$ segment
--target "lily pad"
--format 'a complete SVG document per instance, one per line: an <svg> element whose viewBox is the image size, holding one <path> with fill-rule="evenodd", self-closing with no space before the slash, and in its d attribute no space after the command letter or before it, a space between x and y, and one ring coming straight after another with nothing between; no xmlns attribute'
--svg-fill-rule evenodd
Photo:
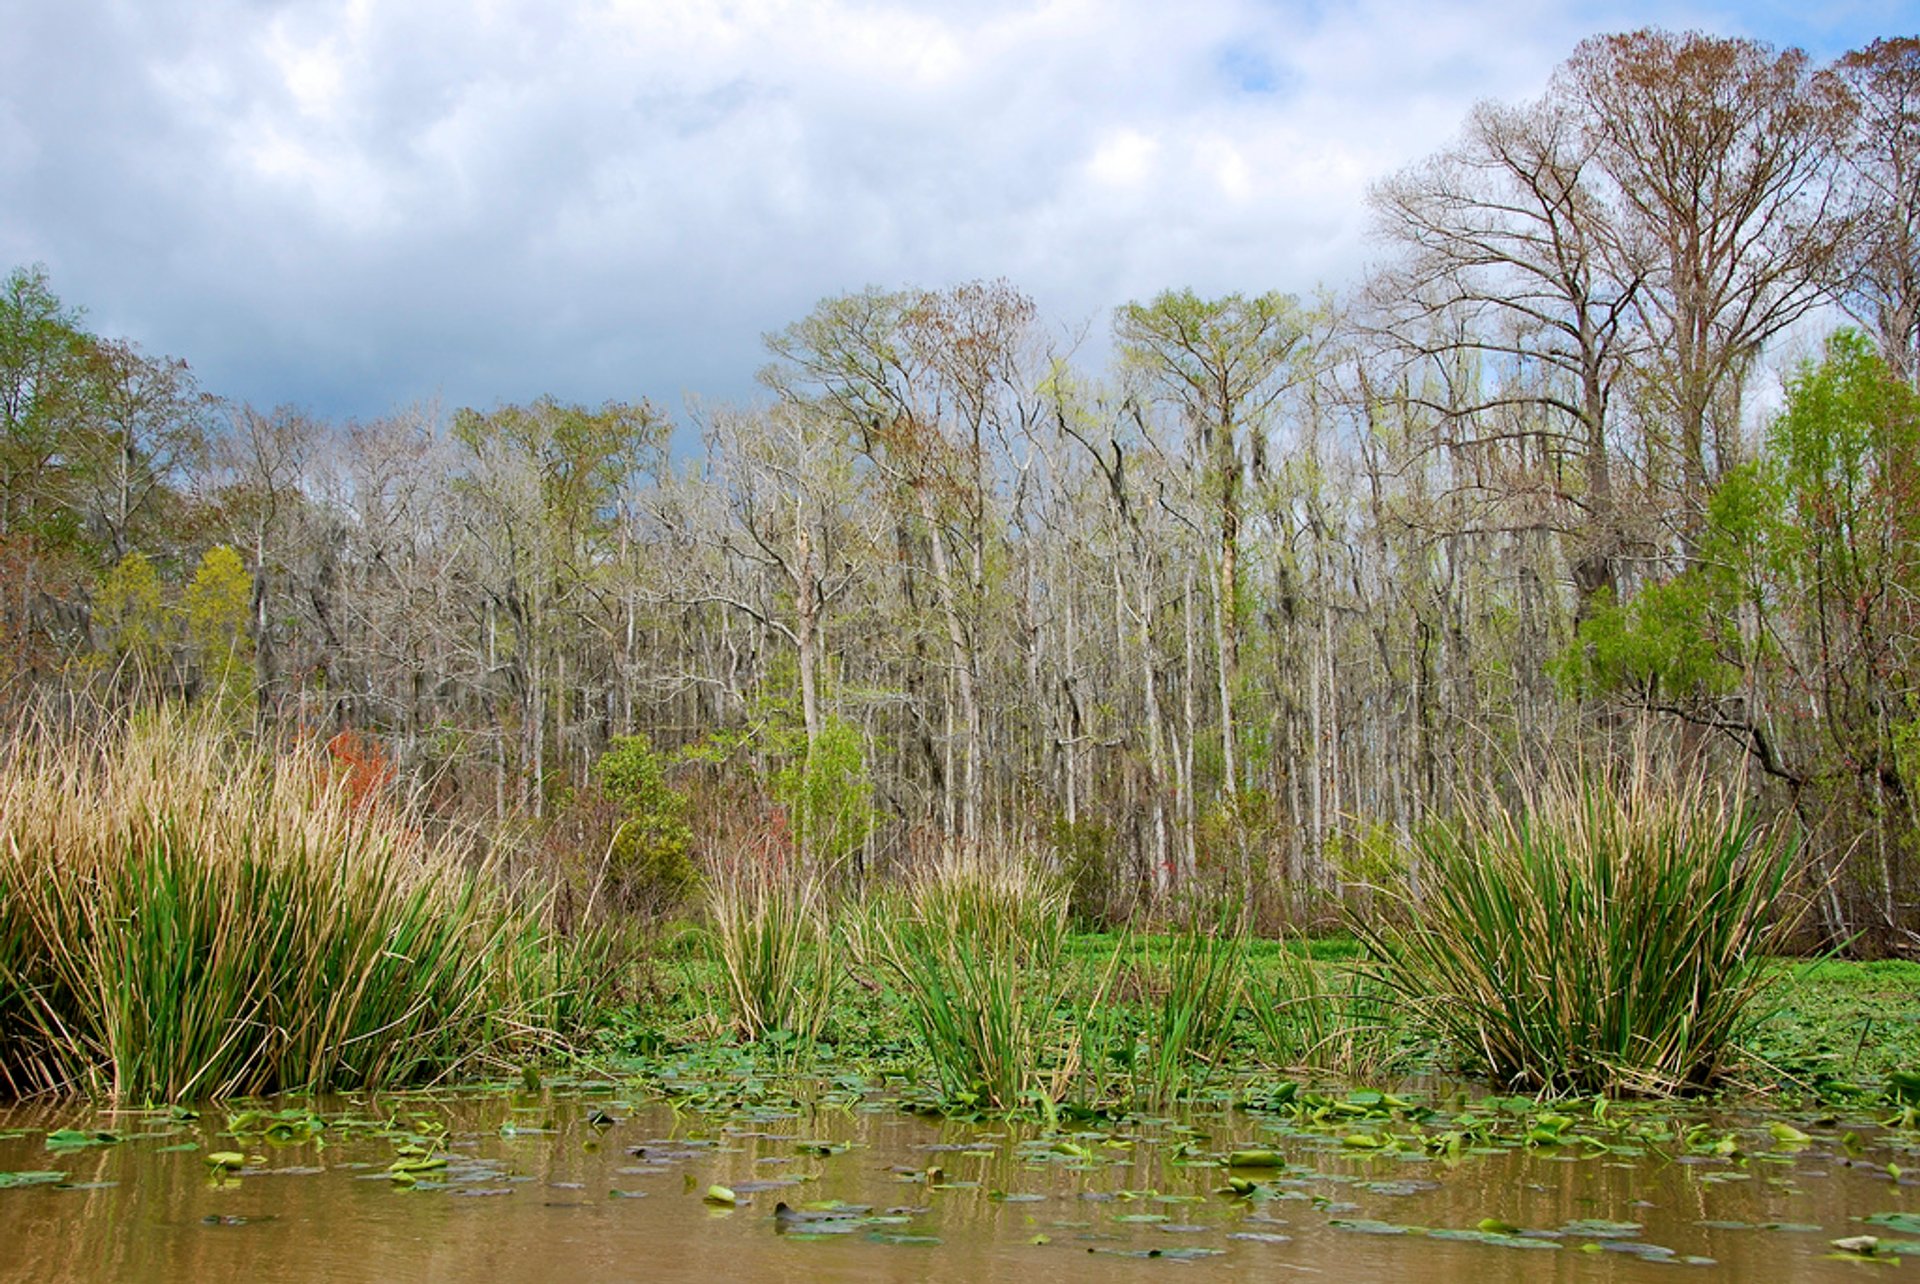
<svg viewBox="0 0 1920 1284"><path fill-rule="evenodd" d="M65 1180L67 1176L65 1172L47 1171L0 1171L0 1189L5 1189L57 1183Z"/></svg>
<svg viewBox="0 0 1920 1284"><path fill-rule="evenodd" d="M51 1151L117 1144L122 1138L111 1130L80 1130L63 1128L48 1132L45 1139L46 1148Z"/></svg>

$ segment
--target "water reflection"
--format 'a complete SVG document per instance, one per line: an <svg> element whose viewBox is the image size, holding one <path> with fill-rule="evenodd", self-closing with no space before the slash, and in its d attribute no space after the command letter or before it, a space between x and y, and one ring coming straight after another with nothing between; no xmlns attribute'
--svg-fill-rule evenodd
<svg viewBox="0 0 1920 1284"><path fill-rule="evenodd" d="M605 1093L514 1094L506 1091L267 1103L237 1138L226 1134L231 1110L188 1121L157 1114L24 1110L0 1113L0 1173L60 1172L60 1179L0 1178L0 1277L40 1281L149 1280L819 1280L1144 1280L1174 1269L1229 1279L1304 1276L1450 1281L1663 1279L1694 1257L1709 1275L1764 1280L1855 1279L1863 1265L1831 1258L1830 1240L1865 1233L1904 1238L1869 1216L1915 1210L1914 1187L1885 1171L1904 1142L1863 1120L1808 1123L1809 1144L1783 1147L1758 1115L1705 1120L1725 1147L1547 1145L1392 1148L1395 1127L1309 1128L1242 1112L1191 1113L1056 1134L1032 1125L959 1123L903 1114L893 1102L841 1100L723 1114L690 1114ZM1272 1165L1234 1171L1253 1196L1225 1195L1224 1152L1272 1149ZM49 1148L59 1128L112 1131L118 1143ZM245 1167L228 1176L207 1159L221 1150L242 1153ZM327 1125L311 1134L300 1117L309 1109Z"/></svg>

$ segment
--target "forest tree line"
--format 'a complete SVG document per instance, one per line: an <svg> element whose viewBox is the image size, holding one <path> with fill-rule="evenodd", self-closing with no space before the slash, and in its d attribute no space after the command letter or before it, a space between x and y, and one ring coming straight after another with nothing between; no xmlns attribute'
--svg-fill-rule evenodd
<svg viewBox="0 0 1920 1284"><path fill-rule="evenodd" d="M446 815L481 821L543 868L604 873L622 819L642 818L641 873L663 876L660 857L774 828L798 851L871 879L943 845L997 845L1052 852L1087 916L1121 918L1204 885L1242 888L1270 916L1304 915L1357 887L1409 878L1402 837L1487 791L1508 796L1557 762L1647 757L1710 772L1797 827L1819 937L1889 951L1920 941L1920 494L1920 38L1883 39L1827 65L1754 41L1648 30L1582 42L1536 102L1477 106L1451 146L1372 188L1378 266L1339 294L1166 292L1113 313L1111 361L1090 362L1007 281L840 295L771 335L757 403L696 407L697 449L652 402L409 409L346 424L214 398L183 363L92 332L38 266L13 271L0 298L0 696L17 713L181 696L380 765Z"/></svg>

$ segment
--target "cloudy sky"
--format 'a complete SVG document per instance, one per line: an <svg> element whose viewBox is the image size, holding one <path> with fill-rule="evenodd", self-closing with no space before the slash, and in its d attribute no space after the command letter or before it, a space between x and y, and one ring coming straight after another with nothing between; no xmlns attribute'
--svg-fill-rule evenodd
<svg viewBox="0 0 1920 1284"><path fill-rule="evenodd" d="M761 339L836 292L1004 276L1034 295L1054 325L1103 327L1113 305L1172 286L1308 293L1348 282L1367 259L1365 185L1446 143L1473 100L1531 97L1583 35L1656 23L1797 44L1822 57L1920 27L1913 0L1361 0L992 0L947 4L901 0L0 0L0 268L42 261L63 299L85 306L91 327L191 361L208 390L265 405L290 401L326 415L369 417L418 399L484 407L548 393L570 400L751 396Z"/></svg>

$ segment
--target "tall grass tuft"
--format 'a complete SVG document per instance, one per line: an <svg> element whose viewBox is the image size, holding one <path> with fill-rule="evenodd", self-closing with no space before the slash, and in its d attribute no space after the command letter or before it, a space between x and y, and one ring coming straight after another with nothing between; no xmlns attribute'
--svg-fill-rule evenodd
<svg viewBox="0 0 1920 1284"><path fill-rule="evenodd" d="M741 1036L756 1041L783 1031L807 1046L817 1039L831 1011L839 975L838 949L828 917L826 872L801 858L775 835L726 853L711 863L705 883L706 909L729 1005Z"/></svg>
<svg viewBox="0 0 1920 1284"><path fill-rule="evenodd" d="M1223 1058L1247 983L1249 941L1232 912L1223 912L1211 919L1196 911L1191 921L1169 937L1167 962L1152 987L1158 996L1148 1005L1148 1088L1156 1101L1168 1101L1184 1087L1203 1081L1209 1070Z"/></svg>
<svg viewBox="0 0 1920 1284"><path fill-rule="evenodd" d="M905 893L878 898L869 905L858 926L860 953L896 981L911 1019L927 1047L943 1092L951 1099L1007 1109L1040 1100L1059 1101L1078 1071L1077 1047L1063 1020L1076 973L1067 959L1068 895L1059 881L1012 855L976 854L946 859L916 880Z"/></svg>
<svg viewBox="0 0 1920 1284"><path fill-rule="evenodd" d="M1250 996L1249 1007L1269 1057L1279 1066L1317 1070L1350 1080L1368 1080L1386 1072L1396 1051L1397 1017L1393 995L1363 965L1323 964L1313 959L1303 943L1298 952L1283 950L1269 984Z"/></svg>
<svg viewBox="0 0 1920 1284"><path fill-rule="evenodd" d="M487 1055L516 1056L555 1033L553 1023L592 1005L591 995L565 993L557 978L594 985L590 954L551 949L534 914L509 903L485 871L468 870L454 845L428 839L397 810L362 798L314 759L270 758L201 721L164 711L89 743L24 732L0 760L0 1089L12 1094L81 1093L147 1100L401 1084L435 1078Z"/></svg>
<svg viewBox="0 0 1920 1284"><path fill-rule="evenodd" d="M1405 926L1356 926L1376 956L1376 975L1485 1074L1516 1086L1545 1090L1666 1094L1712 1085L1724 1077L1766 981L1763 961L1792 925L1778 910L1792 845L1760 825L1751 811L1702 784L1663 789L1644 777L1619 786L1564 775L1536 791L1517 812L1492 805L1426 833L1417 843L1426 892Z"/></svg>

